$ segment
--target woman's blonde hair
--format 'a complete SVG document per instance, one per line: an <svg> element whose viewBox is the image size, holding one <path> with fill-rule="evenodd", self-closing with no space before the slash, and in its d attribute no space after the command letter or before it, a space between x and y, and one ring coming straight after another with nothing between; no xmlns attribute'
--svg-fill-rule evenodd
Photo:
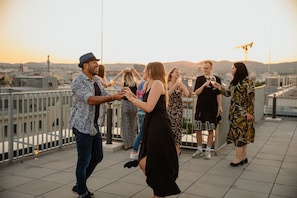
<svg viewBox="0 0 297 198"><path fill-rule="evenodd" d="M133 75L131 70L126 69L125 72L124 77L123 75L123 80L125 84L126 84L130 87L132 87L136 85L136 82L134 78L134 75Z"/></svg>
<svg viewBox="0 0 297 198"><path fill-rule="evenodd" d="M168 99L169 101L168 94L166 78L166 74L165 67L161 62L151 62L147 64L146 71L149 78L149 79L154 80L159 80L163 83L165 92L166 106L168 105Z"/></svg>

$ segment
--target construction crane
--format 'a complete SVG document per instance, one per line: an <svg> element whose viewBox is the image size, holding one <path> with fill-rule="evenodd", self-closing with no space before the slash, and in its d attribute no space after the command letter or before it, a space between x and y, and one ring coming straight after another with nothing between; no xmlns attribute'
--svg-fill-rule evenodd
<svg viewBox="0 0 297 198"><path fill-rule="evenodd" d="M238 48L242 48L244 51L244 61L247 62L248 56L248 49L252 47L253 43L253 42L250 43L238 46L235 47Z"/></svg>

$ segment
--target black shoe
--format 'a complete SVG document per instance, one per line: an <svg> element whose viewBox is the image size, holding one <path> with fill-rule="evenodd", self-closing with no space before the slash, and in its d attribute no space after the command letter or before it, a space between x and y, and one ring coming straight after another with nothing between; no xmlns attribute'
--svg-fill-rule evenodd
<svg viewBox="0 0 297 198"><path fill-rule="evenodd" d="M77 185L75 185L74 187L73 185L72 191L76 193L78 193L77 190ZM87 189L88 194L89 196L93 196L95 194L91 192Z"/></svg>
<svg viewBox="0 0 297 198"><path fill-rule="evenodd" d="M248 163L248 158L244 158L246 159L242 160L243 163Z"/></svg>
<svg viewBox="0 0 297 198"><path fill-rule="evenodd" d="M84 194L86 195L80 195L79 198L93 198L88 194Z"/></svg>
<svg viewBox="0 0 297 198"><path fill-rule="evenodd" d="M231 162L230 165L231 167L235 167L240 165L244 165L242 164L245 162L241 161L237 163L235 163Z"/></svg>
<svg viewBox="0 0 297 198"><path fill-rule="evenodd" d="M128 167L126 168L137 167L138 165L138 160L134 160L130 161L124 164L124 168L125 168Z"/></svg>

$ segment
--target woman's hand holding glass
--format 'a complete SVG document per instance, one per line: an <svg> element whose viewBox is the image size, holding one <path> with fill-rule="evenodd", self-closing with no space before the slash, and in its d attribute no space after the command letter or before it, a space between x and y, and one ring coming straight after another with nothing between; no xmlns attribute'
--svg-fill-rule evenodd
<svg viewBox="0 0 297 198"><path fill-rule="evenodd" d="M137 99L137 98L135 94L131 91L129 87L123 87L121 91L122 91L125 97L130 101L134 99L138 100Z"/></svg>
<svg viewBox="0 0 297 198"><path fill-rule="evenodd" d="M124 94L128 99L131 98L132 93L133 94L130 89L129 87L124 87L123 86L122 91Z"/></svg>
<svg viewBox="0 0 297 198"><path fill-rule="evenodd" d="M114 86L114 81L112 80L110 80L110 84L108 85L113 86Z"/></svg>
<svg viewBox="0 0 297 198"><path fill-rule="evenodd" d="M217 89L221 90L221 86L222 88L221 84L217 83L219 82L215 82L212 84L215 89Z"/></svg>

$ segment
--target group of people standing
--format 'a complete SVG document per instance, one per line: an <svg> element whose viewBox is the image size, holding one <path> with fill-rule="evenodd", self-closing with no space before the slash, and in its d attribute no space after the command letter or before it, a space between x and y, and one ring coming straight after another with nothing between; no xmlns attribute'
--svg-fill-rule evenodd
<svg viewBox="0 0 297 198"><path fill-rule="evenodd" d="M219 77L212 74L212 61L203 61L204 75L197 77L194 89L186 87L180 79L180 72L179 68L173 68L166 77L165 66L159 62L152 62L147 64L143 72L143 78L135 69L127 68L122 71L113 79L111 85L102 77L96 78L98 71L98 60L91 52L81 56L79 65L82 69L82 73L73 81L71 86L73 93L73 106L70 117L70 125L76 138L78 157L76 171L76 185L71 189L78 193L79 197L87 198L93 195L86 186L87 180L97 165L103 158L102 139L98 123L100 105L115 100L122 100L121 129L123 137L125 150L132 148L130 157L135 163L131 166L139 166L146 177L147 184L153 189L154 197L163 197L177 194L181 192L176 182L179 170L178 157L181 153L182 116L183 112L182 96L191 97L193 93L197 95L197 101L194 125L197 141L197 150L192 157L204 156L206 160L211 158L210 150L213 144L213 132L217 126L218 116L222 115L222 95L232 96L229 115L230 129L227 138L227 143L234 143L236 150L236 156L229 166L237 166L248 162L247 153L247 144L254 141L254 84L248 77L248 72L243 62L234 63L231 70L233 78L228 88L224 88ZM114 84L121 87L120 92L109 96L103 88ZM203 153L202 142L202 130L208 131L207 147ZM123 74L123 81L117 80ZM213 81L210 76L214 76Z"/></svg>

